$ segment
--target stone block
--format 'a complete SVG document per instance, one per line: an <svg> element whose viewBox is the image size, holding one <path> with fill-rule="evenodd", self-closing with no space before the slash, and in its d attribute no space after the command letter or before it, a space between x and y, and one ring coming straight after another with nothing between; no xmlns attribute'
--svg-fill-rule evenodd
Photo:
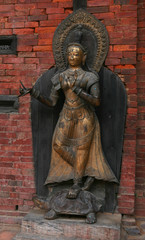
<svg viewBox="0 0 145 240"><path fill-rule="evenodd" d="M121 216L120 214L100 213L97 214L97 223L93 224L89 224L85 223L85 218L72 216L70 217L63 216L55 220L45 220L44 217L45 211L35 209L25 216L22 222L21 233L12 240L17 240L26 239L33 240L33 239L37 240L41 239L42 240L51 239L55 240L60 239L66 240L65 239L75 240L86 239L97 240L95 239L102 240L110 239L113 240L120 240L120 232Z"/></svg>

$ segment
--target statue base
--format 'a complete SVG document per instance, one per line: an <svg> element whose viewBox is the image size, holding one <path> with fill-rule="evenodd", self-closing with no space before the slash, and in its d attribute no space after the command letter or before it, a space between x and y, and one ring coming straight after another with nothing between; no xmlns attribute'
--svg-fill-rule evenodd
<svg viewBox="0 0 145 240"><path fill-rule="evenodd" d="M59 191L54 194L46 199L42 200L44 199L37 197L37 196L33 198L35 205L36 206L40 208L48 211L45 216L45 219L52 220L53 220L62 215L69 215L82 216L86 216L86 221L87 223L92 224L96 222L96 213L100 211L102 207L104 201L99 198L98 198L93 194L91 192L85 191L80 190L80 191L76 198L72 199L73 198L67 198L67 197L69 190L62 190L64 191Z"/></svg>
<svg viewBox="0 0 145 240"><path fill-rule="evenodd" d="M95 239L104 240L108 239L115 240L120 240L121 214L101 213L97 213L97 222L94 224L89 224L85 223L85 217L67 216L63 216L60 218L53 220L48 220L44 219L44 215L46 214L46 210L34 209L28 214L27 214L22 221L21 232L12 239L15 240L49 240L47 239L54 240L77 240L86 239L97 240Z"/></svg>

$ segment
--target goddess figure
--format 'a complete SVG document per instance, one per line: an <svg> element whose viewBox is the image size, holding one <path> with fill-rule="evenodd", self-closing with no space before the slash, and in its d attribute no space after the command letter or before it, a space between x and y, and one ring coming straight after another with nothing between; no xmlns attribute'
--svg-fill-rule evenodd
<svg viewBox="0 0 145 240"><path fill-rule="evenodd" d="M99 123L95 111L95 107L99 106L100 102L99 83L99 78L97 74L83 70L83 66L85 63L86 56L87 54L83 46L77 43L72 43L68 45L66 54L68 62L68 68L64 71L55 75L51 80L53 85L51 92L50 97L46 98L41 95L39 91L35 90L34 88L30 91L32 96L50 107L54 107L59 99L59 90L62 89L65 96L65 101L61 112L53 135L51 163L49 172L45 184L58 183L72 179L73 181L73 185L66 196L69 198L76 198L81 189L86 190L88 189L95 178L101 180L117 182L116 178L108 164L104 156L101 145ZM84 176L88 176L87 180L83 186L82 180Z"/></svg>
<svg viewBox="0 0 145 240"><path fill-rule="evenodd" d="M63 214L68 214L87 215L88 223L93 223L97 220L94 217L104 203L99 204L99 200L88 190L95 179L107 182L113 182L112 187L114 195L112 195L111 209L114 209L116 192L114 183L118 183L120 172L122 147L123 141L123 132L124 126L126 97L123 84L119 78L106 68L102 66L107 54L109 45L108 34L103 24L81 8L79 10L73 13L59 25L55 32L53 40L53 50L56 66L49 70L40 77L35 85L32 89L26 89L23 84L20 90L20 96L30 93L32 97L39 101L32 100L32 127L34 159L36 190L38 198L35 198L35 202L38 206L48 210L47 219L54 219L58 213ZM99 76L100 73L102 94L101 95L101 110L102 114L101 125L103 132L102 136L105 155L102 148L99 122L95 111L100 104L100 95ZM56 192L51 191L51 186L69 181L73 181L72 187L61 192L61 186ZM47 114L43 107L41 102L49 107ZM105 201L106 196L104 194L101 200ZM50 186L49 191L43 186ZM93 216L90 221L90 215L93 211ZM40 198L45 196L45 202ZM112 93L112 85L114 90ZM43 97L45 93L47 97ZM52 107L54 111L50 111ZM116 105L113 104L116 100ZM64 104L62 94L64 97ZM58 111L54 112L57 108ZM58 119L56 126L56 120ZM39 112L36 116L34 115Z"/></svg>

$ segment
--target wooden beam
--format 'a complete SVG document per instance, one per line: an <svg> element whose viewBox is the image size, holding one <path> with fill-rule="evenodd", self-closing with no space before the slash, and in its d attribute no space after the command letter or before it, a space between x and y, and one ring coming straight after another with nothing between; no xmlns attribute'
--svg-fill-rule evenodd
<svg viewBox="0 0 145 240"><path fill-rule="evenodd" d="M79 9L80 8L86 9L87 7L87 0L73 0L73 11L75 11Z"/></svg>

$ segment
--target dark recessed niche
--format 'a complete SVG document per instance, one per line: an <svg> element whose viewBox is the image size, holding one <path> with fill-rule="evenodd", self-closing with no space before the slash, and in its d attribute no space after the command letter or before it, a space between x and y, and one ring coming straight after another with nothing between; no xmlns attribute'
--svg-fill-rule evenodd
<svg viewBox="0 0 145 240"><path fill-rule="evenodd" d="M12 35L8 36L0 36L0 55L15 54L16 56L17 52L17 39L16 35Z"/></svg>
<svg viewBox="0 0 145 240"><path fill-rule="evenodd" d="M7 113L18 112L18 109L19 105L17 96L11 95L0 95L0 113Z"/></svg>

